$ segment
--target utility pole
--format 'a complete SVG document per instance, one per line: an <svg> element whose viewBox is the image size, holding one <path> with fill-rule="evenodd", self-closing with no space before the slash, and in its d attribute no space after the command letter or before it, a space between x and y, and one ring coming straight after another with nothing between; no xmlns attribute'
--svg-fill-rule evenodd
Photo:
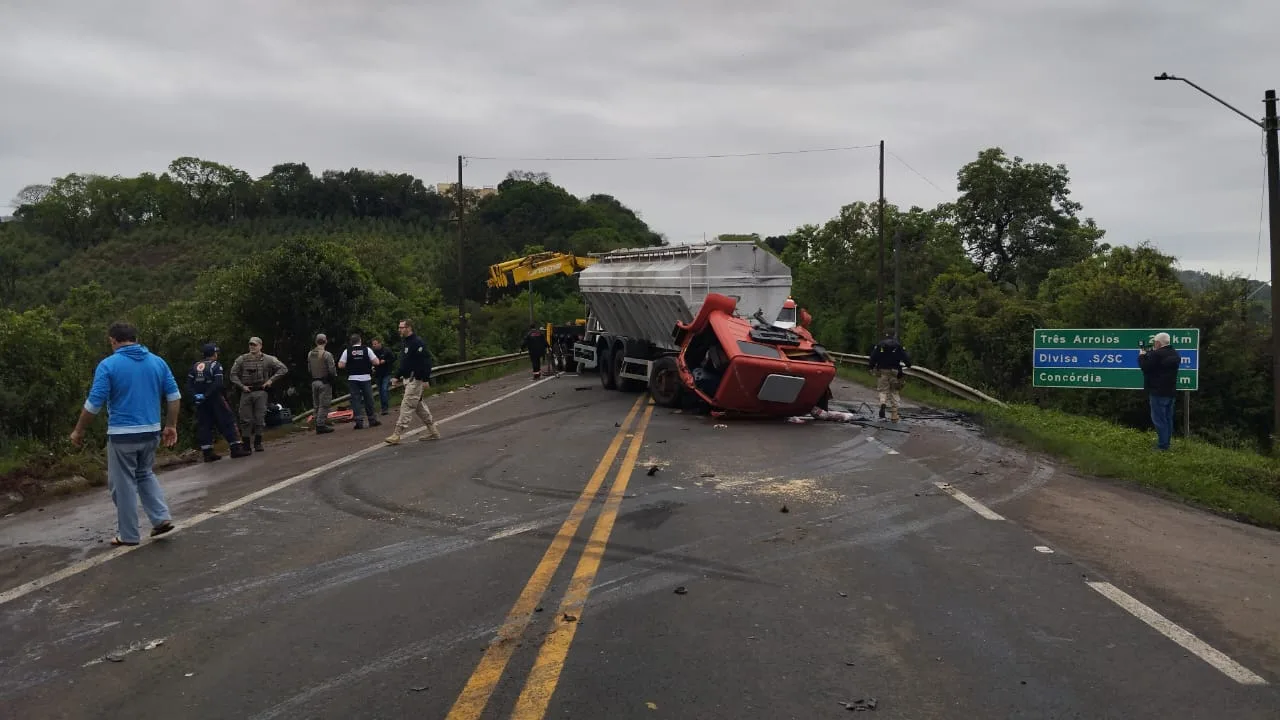
<svg viewBox="0 0 1280 720"><path fill-rule="evenodd" d="M1280 142L1277 137L1280 132L1280 120L1277 115L1277 95L1274 89L1265 91L1265 124L1268 188L1270 253L1271 259L1271 291L1273 362L1274 423L1272 436L1274 449L1276 433L1280 433L1280 295L1275 284L1280 280Z"/></svg>
<svg viewBox="0 0 1280 720"><path fill-rule="evenodd" d="M464 156L459 155L457 159L458 165L458 177L455 189L455 199L457 219L457 257L458 327L459 361L466 361L466 333L465 298L463 225L464 209L463 174L463 166Z"/></svg>
<svg viewBox="0 0 1280 720"><path fill-rule="evenodd" d="M879 144L879 218L878 222L879 244L879 256L877 280L877 294L876 321L877 343L884 335L884 285L885 263L885 198L884 194L885 144L882 139Z"/></svg>
<svg viewBox="0 0 1280 720"><path fill-rule="evenodd" d="M895 230L893 251L894 255L894 334L901 342L901 249L903 230L900 226Z"/></svg>
<svg viewBox="0 0 1280 720"><path fill-rule="evenodd" d="M1263 129L1265 137L1267 172L1267 191L1269 211L1269 239L1271 263L1271 317L1273 368L1273 430L1271 436L1273 453L1280 450L1275 441L1280 433L1280 294L1277 290L1277 284L1280 280L1280 139L1280 121L1277 117L1277 97L1275 89L1264 91L1264 120L1260 122L1191 81L1184 78L1163 73L1154 77L1155 80L1176 80L1187 84Z"/></svg>

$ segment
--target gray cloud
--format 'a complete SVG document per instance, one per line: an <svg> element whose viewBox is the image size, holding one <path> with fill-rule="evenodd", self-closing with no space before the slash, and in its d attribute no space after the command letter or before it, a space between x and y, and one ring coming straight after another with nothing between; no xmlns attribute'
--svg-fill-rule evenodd
<svg viewBox="0 0 1280 720"><path fill-rule="evenodd" d="M891 157L885 175L890 202L928 206L952 197L956 170L984 147L998 145L1029 160L1066 164L1072 172L1075 196L1119 244L1151 240L1190 267L1269 277L1266 247L1257 259L1262 170L1260 132L1183 84L1151 81L1162 70L1189 77L1258 116L1262 90L1279 85L1280 47L1274 40L1280 8L1267 0L1150 2L971 0L918 0L865 7L845 0L811 0L791 6L757 0L652 1L492 0L466 3L378 2L84 2L8 0L0 10L0 98L0 198L10 198L24 185L71 172L135 174L189 154L229 163L258 176L277 162L304 161L316 169L357 167L413 172L431 183L453 179L455 155L523 157L730 153L869 144L885 139L889 149L946 191L940 192ZM677 242L725 232L779 233L833 217L842 203L876 197L876 153L871 151L694 161L591 163L472 160L466 169L468 184L496 184L512 168L543 170L576 194L612 193Z"/></svg>

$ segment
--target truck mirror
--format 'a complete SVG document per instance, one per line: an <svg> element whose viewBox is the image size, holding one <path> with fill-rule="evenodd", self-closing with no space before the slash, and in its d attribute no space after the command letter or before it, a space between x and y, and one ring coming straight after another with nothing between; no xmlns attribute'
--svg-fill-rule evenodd
<svg viewBox="0 0 1280 720"><path fill-rule="evenodd" d="M800 325L805 328L808 329L812 321L812 316L803 307L800 311Z"/></svg>

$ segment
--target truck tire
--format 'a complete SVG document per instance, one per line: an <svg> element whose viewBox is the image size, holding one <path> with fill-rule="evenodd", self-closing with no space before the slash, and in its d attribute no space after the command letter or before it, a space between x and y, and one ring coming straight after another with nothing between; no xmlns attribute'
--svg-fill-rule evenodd
<svg viewBox="0 0 1280 720"><path fill-rule="evenodd" d="M675 358L670 356L664 356L653 362L649 382L649 389L651 396L656 404L663 407L678 408L681 404L682 385L680 379Z"/></svg>
<svg viewBox="0 0 1280 720"><path fill-rule="evenodd" d="M613 390L617 389L617 379L614 373L613 353L606 349L601 348L597 352L596 356L597 360L597 368L601 379L602 387L606 390Z"/></svg>
<svg viewBox="0 0 1280 720"><path fill-rule="evenodd" d="M631 378L621 378L626 352L626 347L618 347L612 354L612 358L613 374L616 386L620 391L629 393L641 391L645 385L641 382Z"/></svg>

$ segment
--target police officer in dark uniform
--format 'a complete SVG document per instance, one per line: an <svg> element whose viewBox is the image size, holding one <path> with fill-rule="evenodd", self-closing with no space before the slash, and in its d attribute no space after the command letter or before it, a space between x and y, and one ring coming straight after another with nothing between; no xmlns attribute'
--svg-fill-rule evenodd
<svg viewBox="0 0 1280 720"><path fill-rule="evenodd" d="M212 462L222 458L213 451L213 432L215 425L228 443L233 458L245 457L252 454L241 441L233 413L225 396L224 371L218 359L219 347L212 342L202 346L203 359L192 366L188 373L187 389L196 402L197 437L205 462Z"/></svg>
<svg viewBox="0 0 1280 720"><path fill-rule="evenodd" d="M874 346L869 356L869 367L873 374L877 376L877 388L880 403L879 418L884 419L887 405L890 413L890 420L896 424L899 420L900 391L903 385L904 375L903 369L912 367L911 358L894 333L887 333L883 339Z"/></svg>

